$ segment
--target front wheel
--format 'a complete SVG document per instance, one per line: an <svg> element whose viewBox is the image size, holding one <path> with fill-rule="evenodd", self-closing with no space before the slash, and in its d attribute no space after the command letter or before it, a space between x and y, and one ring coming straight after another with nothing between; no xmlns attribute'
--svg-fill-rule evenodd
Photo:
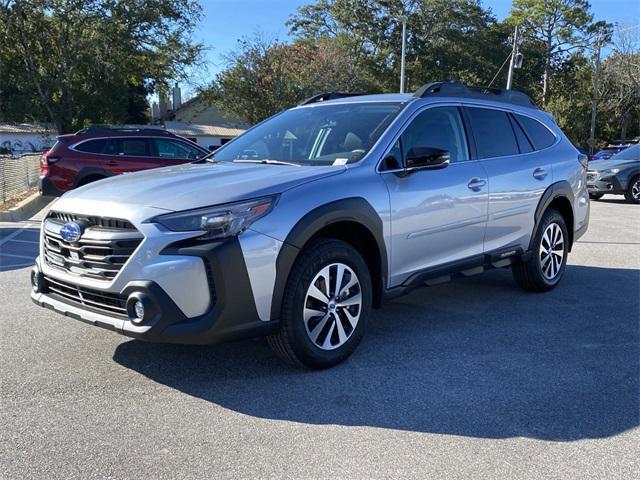
<svg viewBox="0 0 640 480"><path fill-rule="evenodd" d="M349 357L357 347L364 333L372 304L372 285L368 268L360 253L350 245L342 241L330 239L317 239L301 252L288 279L282 307L279 333L268 338L268 342L275 353L289 363L316 369L326 368L337 364Z"/></svg>
<svg viewBox="0 0 640 480"><path fill-rule="evenodd" d="M568 246L569 237L565 221L561 214L555 210L551 209L545 212L534 235L532 254L528 261L512 265L512 271L517 284L525 290L537 292L542 292L551 290L559 283L565 270L568 252Z"/></svg>
<svg viewBox="0 0 640 480"><path fill-rule="evenodd" d="M629 203L640 204L640 174L631 179L628 186L627 190L625 194L626 199Z"/></svg>

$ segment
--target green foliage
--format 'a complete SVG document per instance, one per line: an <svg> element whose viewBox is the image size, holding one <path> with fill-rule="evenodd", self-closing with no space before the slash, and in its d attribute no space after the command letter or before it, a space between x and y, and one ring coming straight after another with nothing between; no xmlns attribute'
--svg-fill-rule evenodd
<svg viewBox="0 0 640 480"><path fill-rule="evenodd" d="M149 93L166 88L168 81L185 77L185 67L198 62L203 47L191 41L190 36L199 19L200 7L194 0L34 0L28 1L14 0L0 4L0 57L1 61L0 116L3 120L26 121L34 119L51 121L62 131L69 131L89 123L120 123L145 121L146 115L146 97Z"/></svg>
<svg viewBox="0 0 640 480"><path fill-rule="evenodd" d="M321 91L347 91L351 92L370 91L373 85L367 81L367 72L363 70L343 37L321 39L317 42L297 42L293 44L287 44L258 35L254 38L241 40L236 51L227 56L228 68L219 74L215 83L206 94L226 110L236 114L250 123L256 123L286 108L293 106L303 99Z"/></svg>

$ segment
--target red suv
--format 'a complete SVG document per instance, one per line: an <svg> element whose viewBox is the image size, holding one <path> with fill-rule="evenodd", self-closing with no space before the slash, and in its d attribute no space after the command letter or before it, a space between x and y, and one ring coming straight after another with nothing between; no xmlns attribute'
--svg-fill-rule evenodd
<svg viewBox="0 0 640 480"><path fill-rule="evenodd" d="M44 195L58 196L71 189L97 180L122 173L192 162L205 156L211 152L189 140L160 129L138 129L99 127L91 127L72 134L59 136L55 145L40 158L40 192Z"/></svg>

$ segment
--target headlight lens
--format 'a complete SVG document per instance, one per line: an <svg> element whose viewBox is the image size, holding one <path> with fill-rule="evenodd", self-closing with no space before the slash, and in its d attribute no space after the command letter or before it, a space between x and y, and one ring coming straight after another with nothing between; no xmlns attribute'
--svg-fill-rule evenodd
<svg viewBox="0 0 640 480"><path fill-rule="evenodd" d="M225 238L237 235L246 230L251 224L271 211L276 202L277 196L270 196L252 200L167 214L156 217L151 222L160 223L168 229L174 231L204 231L203 238Z"/></svg>
<svg viewBox="0 0 640 480"><path fill-rule="evenodd" d="M608 169L600 171L599 174L602 178L603 177L616 174L621 170L618 168L611 168L613 169Z"/></svg>

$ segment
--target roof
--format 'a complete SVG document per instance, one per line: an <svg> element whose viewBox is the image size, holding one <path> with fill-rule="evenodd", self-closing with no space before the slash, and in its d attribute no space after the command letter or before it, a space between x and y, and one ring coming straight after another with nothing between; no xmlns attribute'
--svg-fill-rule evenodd
<svg viewBox="0 0 640 480"><path fill-rule="evenodd" d="M208 136L231 137L237 136L243 133L245 129L230 126L214 125L196 124L166 121L165 124L165 128L169 131L178 135L187 137Z"/></svg>
<svg viewBox="0 0 640 480"><path fill-rule="evenodd" d="M55 131L53 126L44 124L15 123L14 123L0 123L0 133L15 134L44 134L51 133Z"/></svg>

